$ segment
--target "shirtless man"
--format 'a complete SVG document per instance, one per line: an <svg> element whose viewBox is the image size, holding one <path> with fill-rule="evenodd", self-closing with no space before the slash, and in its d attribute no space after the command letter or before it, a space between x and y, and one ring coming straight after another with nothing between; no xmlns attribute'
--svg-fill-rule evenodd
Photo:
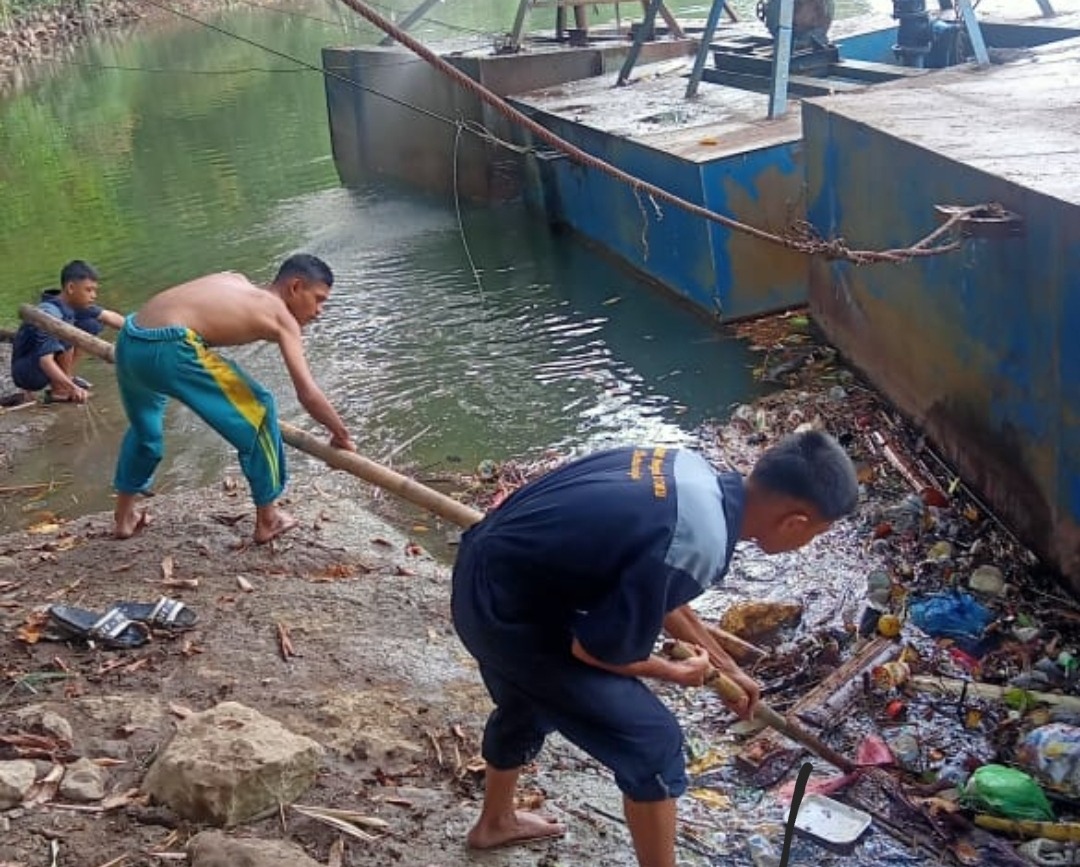
<svg viewBox="0 0 1080 867"><path fill-rule="evenodd" d="M255 543L267 543L296 525L295 519L275 505L286 482L285 457L273 396L238 366L216 354L210 347L241 345L263 340L277 343L302 407L331 433L331 446L356 451L342 420L313 379L301 342L301 328L319 315L331 291L334 276L325 262L309 254L297 254L284 261L270 286L258 287L237 273L217 273L160 292L124 322L116 344L116 368L121 397L130 425L122 444L114 481L118 493L115 514L115 537L127 539L149 522L147 514L136 509L136 496L146 493L163 452L163 418L168 396L188 406L236 448L256 506Z"/></svg>

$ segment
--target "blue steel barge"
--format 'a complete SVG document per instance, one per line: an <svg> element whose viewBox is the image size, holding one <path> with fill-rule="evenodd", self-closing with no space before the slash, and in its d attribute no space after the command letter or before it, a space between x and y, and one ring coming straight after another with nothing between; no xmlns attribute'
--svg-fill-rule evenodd
<svg viewBox="0 0 1080 867"><path fill-rule="evenodd" d="M833 344L895 404L922 428L945 455L1029 546L1064 574L1080 594L1080 38L1035 49L1010 64L981 71L966 67L858 94L808 101L802 105L810 221L825 235L840 235L859 247L879 248L902 244L934 228L934 206L997 202L1015 217L972 221L962 252L896 266L859 267L814 259L810 266L810 312Z"/></svg>
<svg viewBox="0 0 1080 867"><path fill-rule="evenodd" d="M1032 548L1080 589L1080 342L1073 336L1080 321L1080 12L1014 23L982 22L980 32L996 64L936 71L898 62L898 26L888 19L837 26L829 44L838 53L821 69L793 74L787 112L780 119L766 120L768 100L760 78L728 65L731 44L755 38L744 26L724 28L697 99L683 98L695 43L681 38L648 43L627 87L612 87L628 46L616 42L575 48L555 44L511 56L465 50L447 58L564 139L628 172L740 221L780 232L801 224L862 249L901 248L935 228L943 207L1000 202L1012 217L969 221L970 238L960 252L899 265L857 266L808 258L660 205L534 141L422 62L397 49L325 49L326 68L443 116L483 124L493 135L521 146L515 153L328 77L326 83L335 160L347 184L373 173L396 176L433 192L497 200L521 197L550 223L565 224L716 319L742 318L806 302L829 338L880 391L921 426L962 475Z"/></svg>

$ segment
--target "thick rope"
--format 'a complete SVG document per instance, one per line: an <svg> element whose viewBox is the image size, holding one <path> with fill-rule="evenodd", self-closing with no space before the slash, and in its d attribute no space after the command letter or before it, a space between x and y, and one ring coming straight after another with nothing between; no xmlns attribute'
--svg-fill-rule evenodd
<svg viewBox="0 0 1080 867"><path fill-rule="evenodd" d="M344 4L395 40L416 54L511 121L527 129L537 138L581 165L593 168L629 186L638 197L642 193L733 231L807 255L819 255L831 260L845 260L855 264L896 263L938 255L960 249L960 240L935 245L931 243L948 233L970 214L999 207L985 204L957 210L933 232L908 247L884 250L851 250L842 238L822 239L808 223L781 235L739 221L684 199L660 187L632 175L590 154L555 134L449 63L360 0L340 0Z"/></svg>

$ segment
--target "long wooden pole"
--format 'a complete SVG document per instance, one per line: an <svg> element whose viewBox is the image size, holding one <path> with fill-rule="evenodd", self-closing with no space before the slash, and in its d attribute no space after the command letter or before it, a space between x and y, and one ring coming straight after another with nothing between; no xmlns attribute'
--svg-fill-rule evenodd
<svg viewBox="0 0 1080 867"><path fill-rule="evenodd" d="M484 517L481 512L363 456L333 447L316 437L285 422L279 422L282 437L290 446L320 459L333 468L343 470L464 528L470 527ZM115 351L112 344L53 317L30 304L22 304L18 310L22 319L109 363L115 363Z"/></svg>
<svg viewBox="0 0 1080 867"><path fill-rule="evenodd" d="M310 434L285 422L279 422L283 440L291 446L321 460L331 467L345 471L463 528L467 528L483 519L483 513L395 471L358 454L338 449ZM18 311L23 320L109 363L115 363L115 350L112 344L53 317L30 304L22 304ZM741 661L756 660L766 655L765 651L714 627L713 634L731 654Z"/></svg>
<svg viewBox="0 0 1080 867"><path fill-rule="evenodd" d="M855 763L827 745L820 739L795 722L785 717L764 702L760 700L755 707L754 718L808 748L817 755L848 774L857 768ZM724 699L731 702L738 702L746 699L746 694L737 683L718 670L710 666L707 672L704 685L710 687ZM671 657L678 660L689 659L692 655L690 649L680 641L665 642L664 650Z"/></svg>

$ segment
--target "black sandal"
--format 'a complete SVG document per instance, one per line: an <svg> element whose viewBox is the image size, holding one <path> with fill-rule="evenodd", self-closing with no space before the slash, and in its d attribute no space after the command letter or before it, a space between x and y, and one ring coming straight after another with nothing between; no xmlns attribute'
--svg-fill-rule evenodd
<svg viewBox="0 0 1080 867"><path fill-rule="evenodd" d="M103 615L84 609L63 605L51 605L48 611L50 618L60 631L65 635L99 643L103 646L112 649L134 649L147 643L150 639L149 628L144 624L135 622L115 607Z"/></svg>
<svg viewBox="0 0 1080 867"><path fill-rule="evenodd" d="M193 628L197 621L197 613L180 601L162 595L156 603L118 602L114 604L113 609L133 621L144 623L153 628L175 631L181 631Z"/></svg>

